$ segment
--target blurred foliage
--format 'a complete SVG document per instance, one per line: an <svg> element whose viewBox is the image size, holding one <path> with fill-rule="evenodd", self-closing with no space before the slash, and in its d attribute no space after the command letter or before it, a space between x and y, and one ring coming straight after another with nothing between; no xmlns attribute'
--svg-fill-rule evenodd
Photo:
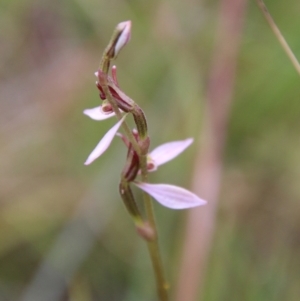
<svg viewBox="0 0 300 301"><path fill-rule="evenodd" d="M121 152L122 143L116 139L108 152L90 167L83 167L83 161L114 120L98 123L81 115L84 108L96 106L99 102L93 74L99 63L100 57L113 29L118 22L129 19L133 22L132 40L118 57L119 81L124 90L144 108L148 118L152 145L193 136L200 140L202 111L218 13L218 1L202 1L72 0L68 1L0 0L0 137L1 141L0 150L0 300L75 300L127 300L155 300L153 275L144 243L140 241L117 193L117 183L125 154ZM299 300L300 292L300 138L300 79L279 45L254 2L250 0L238 64L237 79L228 134L221 198L217 228L206 281L205 300L291 300ZM161 235L161 247L170 283L176 283L179 258L183 240L184 212L171 211L154 204ZM295 0L265 1L275 20L298 58L300 58L300 41L298 37L300 2ZM196 144L170 164L151 176L153 182L175 183L188 188L197 148Z"/></svg>

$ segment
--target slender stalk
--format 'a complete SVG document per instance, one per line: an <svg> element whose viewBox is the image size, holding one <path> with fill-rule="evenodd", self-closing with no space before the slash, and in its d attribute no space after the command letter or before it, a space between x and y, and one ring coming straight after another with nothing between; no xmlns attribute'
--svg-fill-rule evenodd
<svg viewBox="0 0 300 301"><path fill-rule="evenodd" d="M148 251L149 251L153 267L155 273L158 295L161 301L169 301L168 295L168 291L169 285L165 278L162 261L159 248L158 239L158 235L154 212L151 197L147 193L143 192L143 195L145 206L147 218L155 234L155 238L152 240L147 242ZM143 182L148 182L147 155L141 155L140 160L142 179Z"/></svg>
<svg viewBox="0 0 300 301"><path fill-rule="evenodd" d="M257 3L264 16L271 28L277 39L286 53L299 75L300 75L300 65L296 57L286 41L276 24L269 12L263 0L256 0Z"/></svg>

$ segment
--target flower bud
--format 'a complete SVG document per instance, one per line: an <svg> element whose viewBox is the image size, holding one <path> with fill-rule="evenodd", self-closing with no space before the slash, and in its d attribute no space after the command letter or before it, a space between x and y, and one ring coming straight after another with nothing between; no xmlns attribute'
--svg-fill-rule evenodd
<svg viewBox="0 0 300 301"><path fill-rule="evenodd" d="M108 73L111 60L116 58L121 49L129 42L131 35L131 21L125 21L118 24L112 36L108 45L105 50L100 63L100 69L106 74Z"/></svg>
<svg viewBox="0 0 300 301"><path fill-rule="evenodd" d="M120 34L118 37L117 42L115 45L114 52L114 58L118 55L119 51L129 42L131 35L131 21L124 21L126 22L122 22L117 25L116 30L121 33Z"/></svg>
<svg viewBox="0 0 300 301"><path fill-rule="evenodd" d="M107 49L106 54L109 59L113 59L116 58L121 49L129 42L131 35L131 21L125 21L118 24L113 34Z"/></svg>

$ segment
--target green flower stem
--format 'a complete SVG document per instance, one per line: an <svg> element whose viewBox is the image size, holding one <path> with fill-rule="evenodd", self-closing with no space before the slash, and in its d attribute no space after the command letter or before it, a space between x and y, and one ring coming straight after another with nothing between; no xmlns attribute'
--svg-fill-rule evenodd
<svg viewBox="0 0 300 301"><path fill-rule="evenodd" d="M153 230L155 234L154 239L150 241L147 241L147 245L150 255L153 267L155 273L158 295L161 301L169 301L168 294L169 285L165 278L163 266L159 248L158 239L158 235L156 223L154 213L152 201L151 197L147 193L143 192L143 196L145 205L146 213L150 226ZM142 182L148 182L147 155L142 155L138 158L140 158L140 162L142 177Z"/></svg>
<svg viewBox="0 0 300 301"><path fill-rule="evenodd" d="M265 18L269 24L277 39L286 53L299 75L300 75L300 65L296 57L286 41L276 24L263 1L264 0L256 0L257 3L263 14Z"/></svg>
<svg viewBox="0 0 300 301"><path fill-rule="evenodd" d="M108 52L106 50L105 53L102 58L100 64L99 69L103 71L103 72L107 74L109 70L110 64L110 59L106 53Z"/></svg>

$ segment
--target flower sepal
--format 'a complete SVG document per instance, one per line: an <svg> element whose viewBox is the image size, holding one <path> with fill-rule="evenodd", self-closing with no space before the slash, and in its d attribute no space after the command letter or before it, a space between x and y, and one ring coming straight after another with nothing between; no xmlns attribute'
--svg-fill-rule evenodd
<svg viewBox="0 0 300 301"><path fill-rule="evenodd" d="M126 117L126 113L122 118L122 119L118 121L118 123L113 126L104 136L100 141L92 152L87 159L84 164L87 165L91 164L91 163L103 154L108 148L123 122Z"/></svg>
<svg viewBox="0 0 300 301"><path fill-rule="evenodd" d="M188 190L178 186L166 184L154 184L139 182L134 182L134 184L142 190L147 193L151 196L158 202L162 205L168 208L175 209L187 209L199 206L205 205L207 202L199 197L195 194Z"/></svg>

